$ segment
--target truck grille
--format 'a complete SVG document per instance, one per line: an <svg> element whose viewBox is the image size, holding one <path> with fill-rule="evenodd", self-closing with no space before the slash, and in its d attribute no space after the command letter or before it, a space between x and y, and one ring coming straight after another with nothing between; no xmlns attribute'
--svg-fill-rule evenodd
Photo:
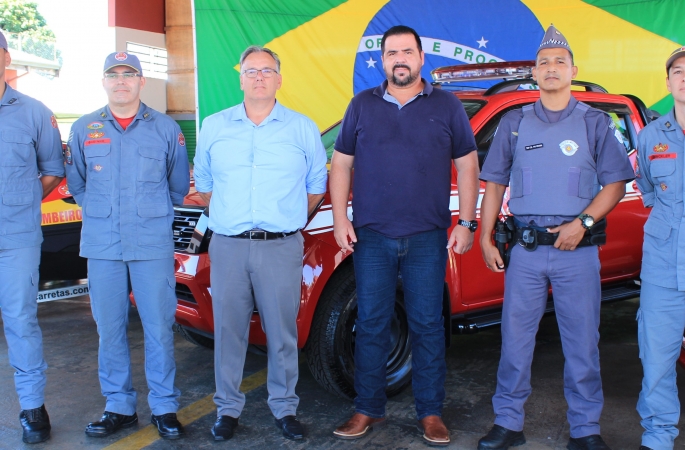
<svg viewBox="0 0 685 450"><path fill-rule="evenodd" d="M201 215L204 209L203 207L174 207L173 235L175 251L183 251L187 250L189 244L194 230Z"/></svg>
<svg viewBox="0 0 685 450"><path fill-rule="evenodd" d="M189 287L185 285L177 283L175 290L177 298L191 303L198 304L194 297Z"/></svg>

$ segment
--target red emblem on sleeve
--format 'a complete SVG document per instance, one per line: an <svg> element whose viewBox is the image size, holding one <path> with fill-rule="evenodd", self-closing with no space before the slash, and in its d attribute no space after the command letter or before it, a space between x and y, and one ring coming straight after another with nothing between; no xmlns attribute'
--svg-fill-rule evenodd
<svg viewBox="0 0 685 450"><path fill-rule="evenodd" d="M55 116L53 114L50 119L51 121L52 127L56 129L58 128L58 124Z"/></svg>
<svg viewBox="0 0 685 450"><path fill-rule="evenodd" d="M185 146L185 138L182 132L179 132L178 137L178 142L180 146Z"/></svg>

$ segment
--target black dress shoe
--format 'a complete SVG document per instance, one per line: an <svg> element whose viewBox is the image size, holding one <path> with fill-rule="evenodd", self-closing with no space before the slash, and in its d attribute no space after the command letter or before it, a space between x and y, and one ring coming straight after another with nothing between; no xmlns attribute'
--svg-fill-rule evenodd
<svg viewBox="0 0 685 450"><path fill-rule="evenodd" d="M567 447L568 450L611 450L605 443L602 439L600 435L591 435L580 438L570 438Z"/></svg>
<svg viewBox="0 0 685 450"><path fill-rule="evenodd" d="M89 423L85 430L85 435L92 437L105 437L114 433L123 428L127 428L136 425L138 422L138 418L136 412L132 415L124 415L111 412L105 411L100 421Z"/></svg>
<svg viewBox="0 0 685 450"><path fill-rule="evenodd" d="M219 441L228 440L232 438L235 430L237 428L239 419L229 416L224 415L222 416L218 416L216 421L214 425L211 430L213 436L215 441Z"/></svg>
<svg viewBox="0 0 685 450"><path fill-rule="evenodd" d="M178 439L185 433L183 427L177 418L176 413L169 413L161 415L151 415L151 423L157 427L159 435L164 439L171 440Z"/></svg>
<svg viewBox="0 0 685 450"><path fill-rule="evenodd" d="M51 427L48 414L43 404L41 407L27 410L22 410L19 417L23 430L23 435L22 439L24 443L30 444L43 442L49 439Z"/></svg>
<svg viewBox="0 0 685 450"><path fill-rule="evenodd" d="M304 435L304 429L302 425L296 418L297 417L293 415L289 415L279 419L274 419L277 426L282 432L284 436L288 439L294 440L298 440L303 439Z"/></svg>
<svg viewBox="0 0 685 450"><path fill-rule="evenodd" d="M505 450L511 447L522 445L526 443L525 437L522 431L515 431L507 429L498 425L494 425L487 435L480 439L478 443L478 450Z"/></svg>

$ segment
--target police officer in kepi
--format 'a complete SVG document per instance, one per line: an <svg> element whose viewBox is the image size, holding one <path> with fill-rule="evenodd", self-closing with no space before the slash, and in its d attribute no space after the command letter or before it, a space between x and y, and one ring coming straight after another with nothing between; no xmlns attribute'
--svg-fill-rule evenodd
<svg viewBox="0 0 685 450"><path fill-rule="evenodd" d="M479 177L487 183L481 210L483 228L481 246L486 265L495 272L504 271L504 261L491 239L507 184L510 189L509 208L515 219L514 237L519 245L513 243L506 274L502 322L502 349L493 404L496 417L494 427L479 442L478 449L504 449L524 443L524 405L531 392L530 373L538 324L545 310L550 284L553 290L555 308L565 356L564 391L568 406L567 418L570 424L570 438L567 449L608 449L600 435L599 420L603 404L598 347L599 312L601 299L598 248L605 238L602 220L625 195L625 186L634 176L621 135L608 115L576 100L571 94L571 82L578 72L569 43L554 26L549 26L538 50L533 76L539 86L540 101L510 112L503 117Z"/></svg>
<svg viewBox="0 0 685 450"><path fill-rule="evenodd" d="M679 435L678 427L680 407L676 383L676 363L680 354L685 324L685 219L683 207L684 187L685 109L685 47L680 47L670 55L666 63L666 85L674 100L674 110L647 125L638 135L638 157L636 169L636 179L645 206L652 208L644 229L644 237L640 303L637 317L639 354L642 361L644 377L637 407L644 430L641 449L665 450L674 448L674 439Z"/></svg>
<svg viewBox="0 0 685 450"><path fill-rule="evenodd" d="M43 442L49 438L51 426L44 404L45 373L47 366L43 357L42 336L37 319L37 299L41 243L43 239L41 229L41 202L60 182L64 176L61 141L55 117L42 103L15 90L6 83L5 70L12 62L5 37L0 31L0 165L0 306L11 367L15 369L15 385L21 407L20 420L23 430L23 443Z"/></svg>
<svg viewBox="0 0 685 450"><path fill-rule="evenodd" d="M150 108L140 101L140 91L146 85L140 62L136 55L120 52L111 54L106 58L102 83L108 97L108 105L77 120L72 127L65 156L69 189L84 212L80 255L88 259L88 275L92 311L99 334L99 376L102 394L107 399L103 418L86 426L86 436L103 437L139 422L136 412L136 392L131 381L131 365L127 335L129 304L129 284L132 288L144 330L145 344L145 368L149 390L148 401L152 413L151 420L163 439L177 439L185 432L176 417L180 392L174 385L175 367L172 327L176 308L172 226L174 214L173 205L180 205L189 190L189 166L184 137L177 123L169 117Z"/></svg>

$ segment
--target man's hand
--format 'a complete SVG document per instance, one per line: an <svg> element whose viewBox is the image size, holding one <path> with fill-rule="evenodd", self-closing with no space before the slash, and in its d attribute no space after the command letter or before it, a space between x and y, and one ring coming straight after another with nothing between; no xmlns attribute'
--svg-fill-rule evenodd
<svg viewBox="0 0 685 450"><path fill-rule="evenodd" d="M559 233L559 235L555 241L554 247L560 250L566 250L573 251L584 236L586 230L582 225L579 219L574 219L574 220L556 227L547 229L549 233Z"/></svg>
<svg viewBox="0 0 685 450"><path fill-rule="evenodd" d="M496 246L490 241L481 240L481 247L482 255L487 267L494 272L504 272L504 263L498 250Z"/></svg>
<svg viewBox="0 0 685 450"><path fill-rule="evenodd" d="M334 220L334 236L337 243L343 253L352 252L354 251L353 247L357 240L355 232L352 223L347 217L344 217Z"/></svg>
<svg viewBox="0 0 685 450"><path fill-rule="evenodd" d="M460 225L456 225L453 229L447 244L447 249L452 248L455 253L460 254L464 254L472 248L474 237L474 233L467 228Z"/></svg>

